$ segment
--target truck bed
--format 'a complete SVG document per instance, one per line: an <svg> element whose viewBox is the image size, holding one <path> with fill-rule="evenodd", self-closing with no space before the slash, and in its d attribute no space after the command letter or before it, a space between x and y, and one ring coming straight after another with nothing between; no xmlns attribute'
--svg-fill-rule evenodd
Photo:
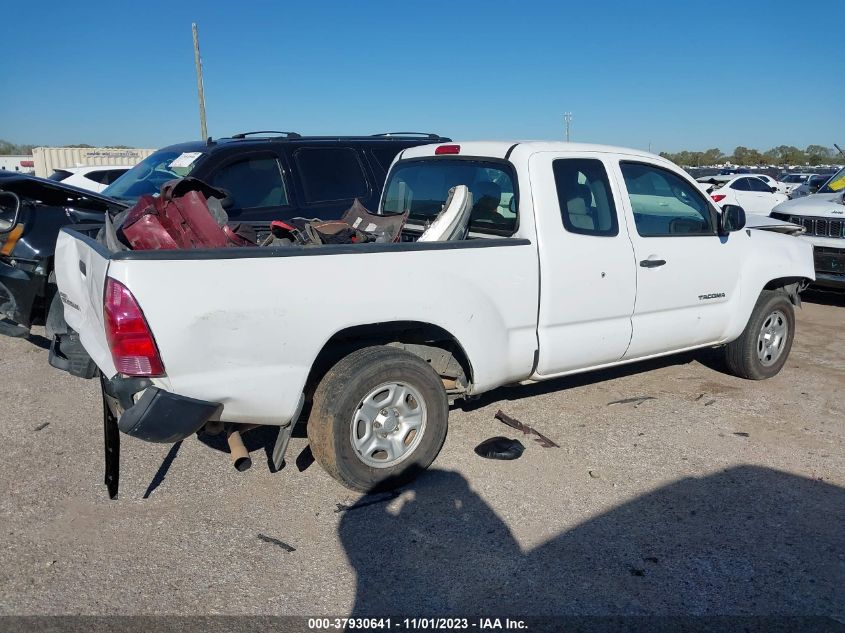
<svg viewBox="0 0 845 633"><path fill-rule="evenodd" d="M364 324L424 323L441 329L462 342L466 355L476 361L472 385L479 390L530 376L537 344L536 326L539 285L536 248L529 239L509 238L470 239L457 242L414 242L341 245L111 252L90 236L67 228L60 235L57 247L58 286L63 289L66 319L105 376L110 377L116 373L104 332L102 302L106 276L121 282L132 292L148 321L165 366L166 376L152 379L156 386L192 398L223 404L222 420L281 425L292 417L314 360L332 338Z"/></svg>

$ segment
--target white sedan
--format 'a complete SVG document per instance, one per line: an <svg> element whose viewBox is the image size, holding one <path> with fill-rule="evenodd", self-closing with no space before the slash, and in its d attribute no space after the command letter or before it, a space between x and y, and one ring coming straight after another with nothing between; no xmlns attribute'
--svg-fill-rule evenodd
<svg viewBox="0 0 845 633"><path fill-rule="evenodd" d="M99 165L96 166L56 168L49 179L98 193L102 192L105 188L131 168L131 166L113 166Z"/></svg>
<svg viewBox="0 0 845 633"><path fill-rule="evenodd" d="M748 213L768 215L774 206L789 199L786 195L777 192L776 188L768 185L757 175L741 174L743 175L734 175L723 181L721 177L706 177L698 179L699 187L706 191L719 206L730 204L740 206Z"/></svg>
<svg viewBox="0 0 845 633"><path fill-rule="evenodd" d="M781 193L785 194L787 193L785 184L770 176L766 174L754 174L754 176L762 180L769 186L775 189L777 193Z"/></svg>

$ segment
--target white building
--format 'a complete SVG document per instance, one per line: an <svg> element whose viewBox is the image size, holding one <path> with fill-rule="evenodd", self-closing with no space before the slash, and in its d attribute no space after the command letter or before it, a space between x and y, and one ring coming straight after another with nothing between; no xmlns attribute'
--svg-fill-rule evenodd
<svg viewBox="0 0 845 633"><path fill-rule="evenodd" d="M35 165L33 156L29 155L0 155L0 170L10 171L19 173L32 174L35 170Z"/></svg>

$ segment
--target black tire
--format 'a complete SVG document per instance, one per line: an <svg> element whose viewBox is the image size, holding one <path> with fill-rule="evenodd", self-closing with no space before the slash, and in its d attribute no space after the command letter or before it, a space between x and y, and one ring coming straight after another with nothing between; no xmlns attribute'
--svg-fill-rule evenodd
<svg viewBox="0 0 845 633"><path fill-rule="evenodd" d="M307 428L311 449L316 459L327 472L345 486L358 491L369 492L397 487L409 481L427 468L439 453L446 438L448 423L448 399L441 379L425 361L404 351L392 347L381 346L360 349L341 359L326 374L315 391ZM352 445L352 433L359 433L357 421L353 430L353 416L357 416L364 398L386 383L407 385L418 393L422 400L424 425L419 439L413 430L402 438L402 444L410 448L396 465L381 467L369 466ZM410 406L420 406L415 397L410 397ZM374 461L378 450L368 457Z"/></svg>
<svg viewBox="0 0 845 633"><path fill-rule="evenodd" d="M788 358L794 338L795 326L794 308L788 296L784 292L764 290L759 297L746 326L739 338L724 347L725 361L730 373L739 377L754 380L760 380L772 377L779 373ZM769 361L764 361L760 355L766 356L760 340L764 327L781 323L787 328L777 355L768 355ZM773 319L774 314L779 315Z"/></svg>
<svg viewBox="0 0 845 633"><path fill-rule="evenodd" d="M46 338L52 341L56 334L65 334L70 330L65 320L63 303L57 290L51 302L45 321L45 328Z"/></svg>

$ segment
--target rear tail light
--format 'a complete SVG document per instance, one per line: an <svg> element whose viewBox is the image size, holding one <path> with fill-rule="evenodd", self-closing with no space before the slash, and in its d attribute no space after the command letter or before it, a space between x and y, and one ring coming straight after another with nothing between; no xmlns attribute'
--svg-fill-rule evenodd
<svg viewBox="0 0 845 633"><path fill-rule="evenodd" d="M460 145L439 145L435 150L435 155L454 154L460 154Z"/></svg>
<svg viewBox="0 0 845 633"><path fill-rule="evenodd" d="M714 201L718 203L726 197L726 194L714 194L710 196Z"/></svg>
<svg viewBox="0 0 845 633"><path fill-rule="evenodd" d="M137 302L129 290L121 283L111 278L107 278L104 302L104 315L106 335L116 369L119 373L131 376L160 376L164 374L164 367L150 329Z"/></svg>

